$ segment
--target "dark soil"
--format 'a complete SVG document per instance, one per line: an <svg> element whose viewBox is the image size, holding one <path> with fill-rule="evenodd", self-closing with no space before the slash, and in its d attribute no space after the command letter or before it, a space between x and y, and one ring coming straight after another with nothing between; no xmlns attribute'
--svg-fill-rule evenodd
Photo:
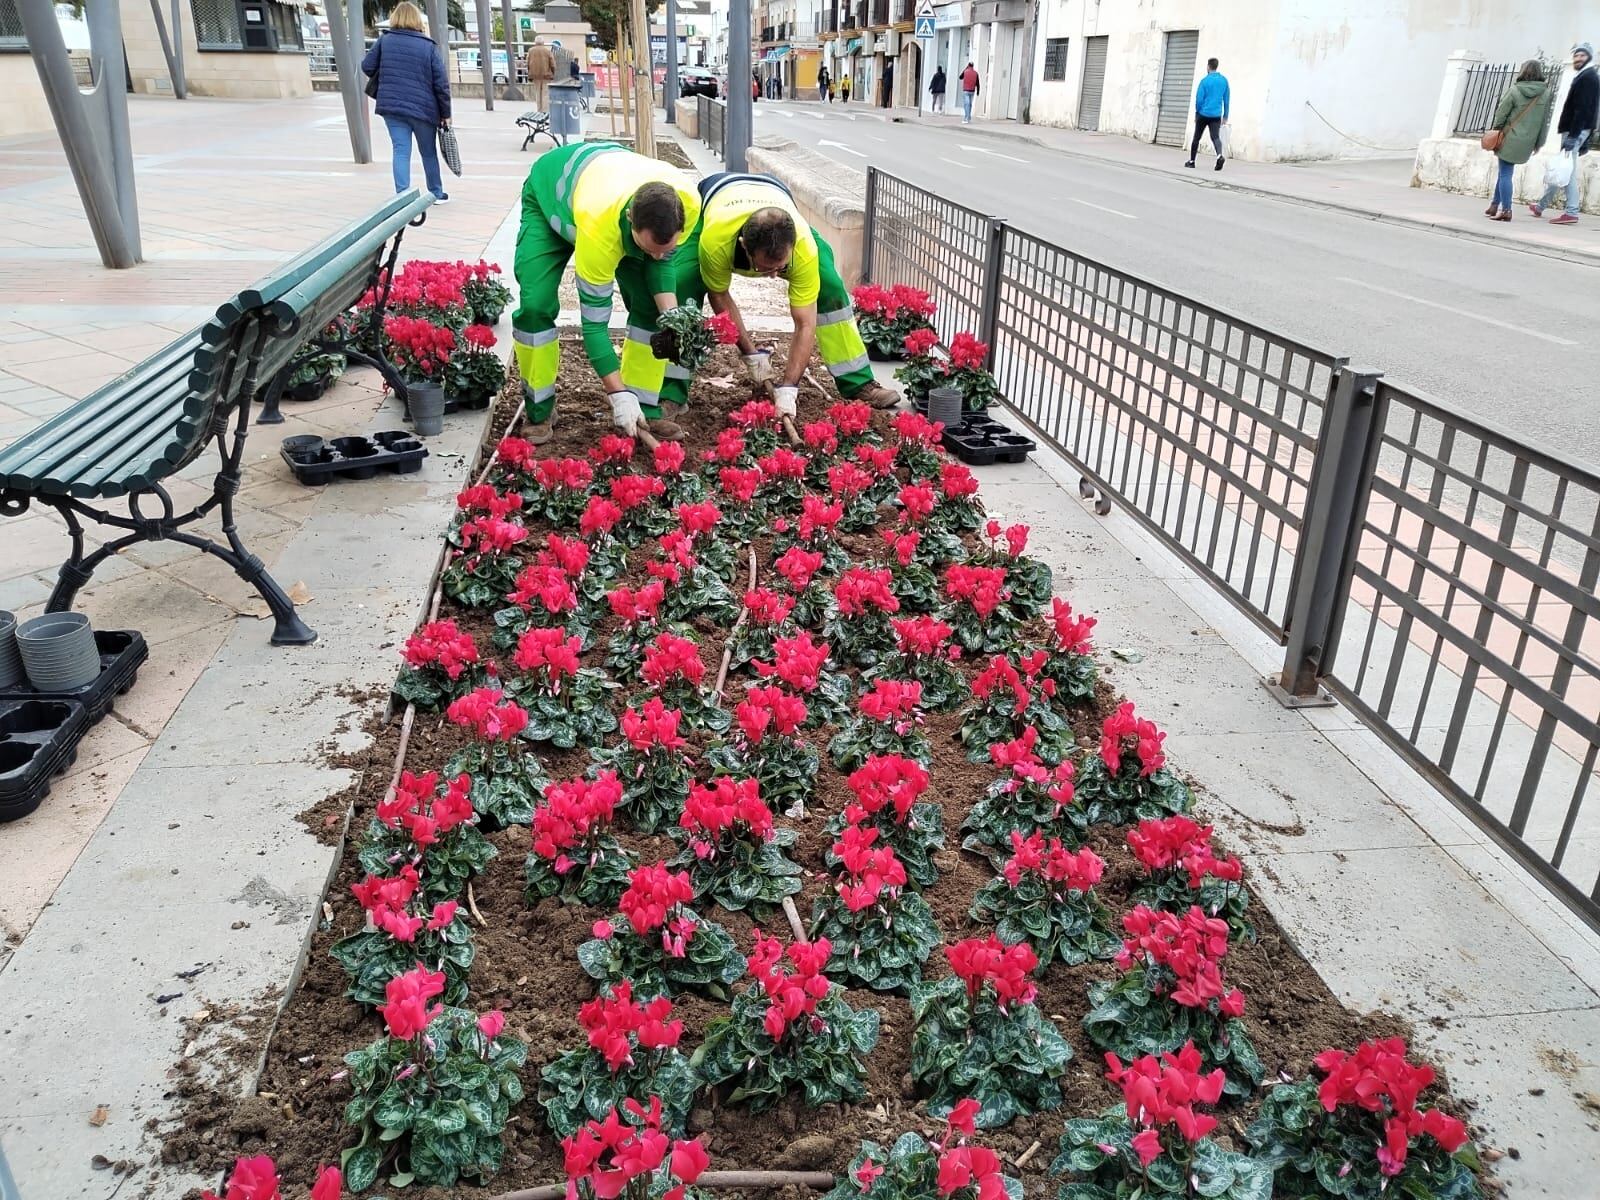
<svg viewBox="0 0 1600 1200"><path fill-rule="evenodd" d="M166 1141L166 1160L220 1173L236 1155L271 1153L286 1181L307 1181L347 1143L341 1109L350 1096L341 1057L378 1036L381 1022L344 997L345 975L327 953L332 942L362 928L363 912L348 891L360 872L350 853L326 897L333 916L313 933L306 969L272 1036L255 1097L225 1101L217 1089L186 1083L184 1121ZM601 912L546 899L530 907L522 890L529 831L516 827L491 835L500 855L471 889L480 916L470 1007L505 1009L509 1030L529 1042L528 1093L507 1130L506 1169L489 1187L407 1191L421 1200L488 1196L563 1179L560 1148L545 1128L535 1094L541 1066L583 1042L575 1011L595 990L573 953ZM938 1125L920 1109L908 1070L912 1024L905 999L852 989L850 1003L880 1010L882 1038L869 1060L869 1098L862 1104L809 1110L793 1099L759 1117L709 1101L690 1121L708 1140L718 1168L796 1167L842 1171L863 1137L887 1143L909 1128L932 1133ZM1407 1032L1402 1021L1345 1010L1257 900L1249 909L1258 940L1234 946L1225 973L1249 998L1245 1021L1269 1075L1304 1076L1319 1050ZM1057 1183L1047 1174L1066 1116L1093 1114L1118 1101L1100 1056L1081 1034L1088 982L1116 974L1114 965L1100 963L1074 968L1053 965L1041 982L1039 1008L1058 1023L1078 1052L1062 1082L1063 1106L979 1138L1014 1163L1036 1140L1042 1143L1021 1173L1029 1197L1054 1196ZM949 847L935 857L942 876L926 893L948 942L980 932L966 916L974 895L992 875L986 863L957 849L964 812L995 775L991 766L970 764L956 737L958 715L933 715L926 726L936 751L929 797L942 805ZM353 785L301 816L318 837L334 841L348 811L351 831L359 838L394 769L399 722L380 723ZM584 454L610 427L606 402L574 342L565 344L559 387L560 413L547 455ZM805 919L824 887L825 824L849 795L843 778L825 758L815 791L797 828L796 858L807 872L797 906ZM698 379L685 425L691 456L708 447L731 409L749 398L734 353L723 347ZM1117 829L1097 828L1089 842L1109 865L1099 893L1115 913L1126 911L1140 872ZM440 768L466 737L436 715L417 715L405 764L414 771ZM1102 682L1093 703L1072 716L1080 741L1091 747L1118 697ZM691 996L676 1005L687 1026L684 1048L691 1051L725 1006ZM751 918L703 904L699 911L723 923L743 949L749 945ZM1223 1111L1221 1136L1235 1143L1255 1111L1253 1102ZM623 832L621 839L645 861L670 852L671 841ZM492 624L484 614L458 611L447 602L443 610L487 644ZM545 758L554 778L579 773L588 756L581 750ZM810 388L802 393L801 421L819 419L824 401ZM705 656L714 671L721 642L709 637ZM824 747L834 730L818 730L813 743ZM941 959L927 965L931 976L948 970ZM759 562L770 564L769 545L760 545Z"/></svg>

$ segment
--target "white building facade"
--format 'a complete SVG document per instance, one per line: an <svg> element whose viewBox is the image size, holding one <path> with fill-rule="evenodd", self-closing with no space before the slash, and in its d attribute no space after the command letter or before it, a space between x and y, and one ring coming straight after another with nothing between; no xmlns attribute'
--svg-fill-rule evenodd
<svg viewBox="0 0 1600 1200"><path fill-rule="evenodd" d="M1231 84L1231 153L1251 160L1307 160L1408 153L1429 133L1438 97L1440 63L1460 47L1482 51L1493 61L1564 57L1573 43L1600 36L1600 10L1568 0L1388 0L1232 0L1139 0L1118 4L1089 0L1041 0L1028 117L1034 123L1080 128L1186 148L1191 134L1194 89L1213 55Z"/></svg>

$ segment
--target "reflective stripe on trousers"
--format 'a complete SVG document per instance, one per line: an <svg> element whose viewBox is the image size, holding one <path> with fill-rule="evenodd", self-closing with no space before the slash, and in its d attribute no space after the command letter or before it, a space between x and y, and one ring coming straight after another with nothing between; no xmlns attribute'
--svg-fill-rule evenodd
<svg viewBox="0 0 1600 1200"><path fill-rule="evenodd" d="M531 332L520 330L513 330L514 350L519 375L523 383L525 410L529 420L538 423L548 420L554 406L555 384L559 371L561 349L557 329L550 328Z"/></svg>
<svg viewBox="0 0 1600 1200"><path fill-rule="evenodd" d="M659 415L660 396L668 365L666 361L656 357L649 343L654 331L631 323L627 328L621 354L620 374L625 386L636 394L642 406L652 418Z"/></svg>

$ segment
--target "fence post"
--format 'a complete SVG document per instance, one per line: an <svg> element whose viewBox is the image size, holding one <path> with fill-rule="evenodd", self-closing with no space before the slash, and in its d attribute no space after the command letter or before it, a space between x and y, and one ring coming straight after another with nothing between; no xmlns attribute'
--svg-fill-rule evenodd
<svg viewBox="0 0 1600 1200"><path fill-rule="evenodd" d="M1431 139L1440 140L1452 137L1469 76L1469 69L1484 62L1485 56L1482 52L1460 49L1452 53L1447 59L1431 130Z"/></svg>
<svg viewBox="0 0 1600 1200"><path fill-rule="evenodd" d="M1281 674L1265 681L1269 691L1288 708L1328 706L1334 702L1317 681L1332 665L1347 600L1360 535L1359 526L1365 507L1383 428L1377 386L1381 374L1341 366L1333 381L1318 441L1318 452L1307 491L1306 508L1290 587L1293 601L1286 623L1287 646Z"/></svg>
<svg viewBox="0 0 1600 1200"><path fill-rule="evenodd" d="M988 221L980 313L980 329L977 336L989 346L985 366L992 371L995 366L995 353L999 328L1000 293L1004 249L1005 221L991 216Z"/></svg>
<svg viewBox="0 0 1600 1200"><path fill-rule="evenodd" d="M869 165L867 172L864 211L861 283L871 283L874 272L874 243L876 228L876 210L878 190L878 168Z"/></svg>

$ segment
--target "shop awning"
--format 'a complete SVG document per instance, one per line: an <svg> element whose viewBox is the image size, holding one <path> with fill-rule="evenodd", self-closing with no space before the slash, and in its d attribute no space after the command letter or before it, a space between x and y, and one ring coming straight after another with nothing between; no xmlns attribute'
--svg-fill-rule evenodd
<svg viewBox="0 0 1600 1200"><path fill-rule="evenodd" d="M846 55L854 54L858 51L861 45L861 38L858 37L851 40L845 48L843 53Z"/></svg>

